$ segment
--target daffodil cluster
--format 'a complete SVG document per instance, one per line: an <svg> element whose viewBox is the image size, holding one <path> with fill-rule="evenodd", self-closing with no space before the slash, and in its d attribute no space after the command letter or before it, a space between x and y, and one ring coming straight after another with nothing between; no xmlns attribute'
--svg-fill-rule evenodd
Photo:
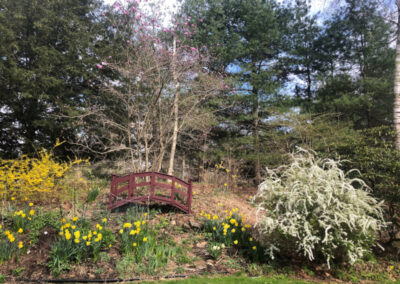
<svg viewBox="0 0 400 284"><path fill-rule="evenodd" d="M18 241L18 234L21 234L23 230L21 229L16 233L14 233L9 230L7 230L3 231L3 225L0 224L0 263L5 260L9 260L10 259L14 256L18 256L21 250L24 246L24 243L22 241Z"/></svg>
<svg viewBox="0 0 400 284"><path fill-rule="evenodd" d="M137 252L141 246L147 243L149 238L147 234L148 228L145 220L139 220L131 223L129 222L124 223L119 231L119 233L121 240L121 246L123 253L128 254L126 253Z"/></svg>
<svg viewBox="0 0 400 284"><path fill-rule="evenodd" d="M107 220L105 217L102 221L101 224L97 223L94 229L90 228L85 220L81 220L77 217L73 217L69 223L64 217L62 220L62 225L59 232L59 242L62 246L62 249L68 249L72 252L70 261L88 257L92 257L96 260L101 249L109 248L112 242L114 241L113 234L110 230L105 229Z"/></svg>
<svg viewBox="0 0 400 284"><path fill-rule="evenodd" d="M209 233L210 241L208 250L211 256L221 255L214 249L214 246L221 247L221 245L215 245L218 244L223 244L226 246L231 246L236 248L245 254L254 258L258 257L259 243L253 239L250 229L253 227L249 224L245 224L246 217L236 208L234 208L229 211L225 210L225 216L219 217L218 215L214 215L201 211L200 216L203 217L203 227L205 231Z"/></svg>

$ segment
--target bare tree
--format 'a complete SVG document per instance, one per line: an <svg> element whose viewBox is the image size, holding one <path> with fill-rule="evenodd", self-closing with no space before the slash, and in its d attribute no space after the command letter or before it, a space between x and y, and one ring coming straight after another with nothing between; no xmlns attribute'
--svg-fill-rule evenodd
<svg viewBox="0 0 400 284"><path fill-rule="evenodd" d="M80 117L83 126L78 144L87 149L100 155L110 154L130 161L130 171L136 172L145 171L162 171L164 161L168 158L168 173L173 175L176 149L181 134L188 138L195 139L208 128L213 118L213 114L204 107L207 102L220 95L224 85L221 78L209 73L205 67L207 63L207 56L203 56L198 49L189 45L183 41L176 40L173 30L166 30L167 36L162 37L159 30L155 32L151 30L140 28L149 24L135 23L139 28L135 36L134 40L126 38L127 33L115 29L116 37L121 36L125 44L124 53L121 60L110 58L97 65L100 70L113 74L107 76L100 86L103 95L97 102L88 102L88 106ZM133 20L138 18L132 14ZM115 28L121 26L114 23ZM173 37L173 45L169 44ZM122 8L123 13L128 9Z"/></svg>

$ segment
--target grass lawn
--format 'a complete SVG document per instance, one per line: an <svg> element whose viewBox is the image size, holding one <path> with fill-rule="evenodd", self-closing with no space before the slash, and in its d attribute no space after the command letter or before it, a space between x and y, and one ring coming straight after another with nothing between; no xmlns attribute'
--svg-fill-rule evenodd
<svg viewBox="0 0 400 284"><path fill-rule="evenodd" d="M207 278L190 278L181 280L163 281L161 283L167 283L190 284L232 284L243 283L260 284L295 284L316 283L314 282L309 282L303 281L287 278L285 276L263 277L257 277L235 276L225 276L227 277ZM154 282L141 282L144 283L156 283Z"/></svg>

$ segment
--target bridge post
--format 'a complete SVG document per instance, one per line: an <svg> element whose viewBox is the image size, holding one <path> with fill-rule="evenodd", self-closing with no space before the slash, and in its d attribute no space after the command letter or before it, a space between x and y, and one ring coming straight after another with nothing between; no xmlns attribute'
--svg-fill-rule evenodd
<svg viewBox="0 0 400 284"><path fill-rule="evenodd" d="M175 177L172 177L171 182L171 201L174 201L175 197L175 184L176 180Z"/></svg>
<svg viewBox="0 0 400 284"><path fill-rule="evenodd" d="M153 198L154 196L155 179L155 173L153 172L151 172L151 176L150 189L150 198Z"/></svg>

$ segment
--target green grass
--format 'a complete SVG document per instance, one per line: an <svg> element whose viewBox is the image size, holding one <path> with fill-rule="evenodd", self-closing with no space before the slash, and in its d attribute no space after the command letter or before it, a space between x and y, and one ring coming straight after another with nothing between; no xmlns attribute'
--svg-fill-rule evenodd
<svg viewBox="0 0 400 284"><path fill-rule="evenodd" d="M256 277L236 276L232 276L212 278L191 278L182 280L162 281L157 281L157 283L168 283L189 284L236 284L240 283L263 284L301 284L312 283L314 282L309 282L292 279L286 277L282 275L278 275L273 277ZM154 282L141 282L144 283L156 283Z"/></svg>

